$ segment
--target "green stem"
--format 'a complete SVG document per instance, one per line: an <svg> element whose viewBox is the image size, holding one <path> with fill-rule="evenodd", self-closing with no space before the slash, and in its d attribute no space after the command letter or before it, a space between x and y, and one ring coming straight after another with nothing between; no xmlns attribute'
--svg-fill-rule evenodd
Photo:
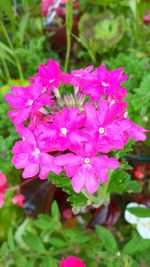
<svg viewBox="0 0 150 267"><path fill-rule="evenodd" d="M68 68L69 63L71 48L71 36L73 21L73 0L69 0L68 2L67 0L66 7L66 30L67 46L66 56L64 70L66 73Z"/></svg>
<svg viewBox="0 0 150 267"><path fill-rule="evenodd" d="M87 189L83 189L82 192L91 203L99 204L98 203L98 199L92 195L89 194L86 190Z"/></svg>
<svg viewBox="0 0 150 267"><path fill-rule="evenodd" d="M16 67L17 67L20 78L20 79L24 79L24 78L20 62L19 63L18 57L17 57L12 43L10 38L4 25L0 20L0 22L1 26L4 34L9 46L11 49L13 53L14 58L16 63Z"/></svg>
<svg viewBox="0 0 150 267"><path fill-rule="evenodd" d="M7 66L6 62L4 58L2 58L2 62L5 73L8 80L12 79L11 78L8 67Z"/></svg>

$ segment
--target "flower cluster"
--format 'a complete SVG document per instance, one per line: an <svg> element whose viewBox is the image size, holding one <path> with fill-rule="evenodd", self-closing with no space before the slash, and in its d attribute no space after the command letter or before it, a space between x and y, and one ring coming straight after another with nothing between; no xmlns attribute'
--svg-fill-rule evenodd
<svg viewBox="0 0 150 267"><path fill-rule="evenodd" d="M24 169L22 175L25 179L39 174L39 179L45 179L50 171L59 174L64 170L71 180L74 191L80 193L85 187L90 195L96 192L100 183L107 183L109 169L114 169L118 168L118 160L107 155L110 151L123 149L129 138L142 141L146 138L145 134L146 130L136 125L129 119L126 110L128 104L122 100L126 97L126 88L120 86L127 79L127 75L123 75L123 69L109 70L103 65L94 70L92 65L84 69L74 70L69 74L63 72L60 68L59 63L49 59L47 65L39 65L38 71L34 77L30 79L30 84L26 87L13 87L10 94L6 94L6 100L13 109L9 113L9 117L16 126L16 130L20 134L21 140L16 142L12 150L13 156L12 162L17 169Z"/></svg>

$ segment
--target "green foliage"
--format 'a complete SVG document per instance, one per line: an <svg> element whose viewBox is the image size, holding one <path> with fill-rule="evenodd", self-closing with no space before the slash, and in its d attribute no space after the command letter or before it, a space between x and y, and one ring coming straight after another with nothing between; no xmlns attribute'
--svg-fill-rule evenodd
<svg viewBox="0 0 150 267"><path fill-rule="evenodd" d="M127 208L129 209L127 210L138 217L145 218L150 217L150 209L145 207L130 207L132 208Z"/></svg>
<svg viewBox="0 0 150 267"><path fill-rule="evenodd" d="M113 253L117 252L118 248L117 247L117 243L113 235L105 228L101 226L97 225L96 230L97 233L100 238L101 239L104 246L107 251Z"/></svg>
<svg viewBox="0 0 150 267"><path fill-rule="evenodd" d="M63 191L67 193L69 195L68 200L71 204L71 205L76 206L85 206L87 201L86 202L86 197L81 193L78 194L74 192L70 181L68 177L65 176L65 174L59 175L53 174L55 173L50 173L48 177L48 180L53 184L58 187L61 187Z"/></svg>
<svg viewBox="0 0 150 267"><path fill-rule="evenodd" d="M59 210L56 202L54 202L51 209L51 216L40 214L36 220L29 219L23 222L16 231L9 229L7 236L7 238L0 248L0 266L7 267L23 267L27 266L34 267L58 267L62 257L66 257L70 255L73 255L82 259L88 267L116 267L125 266L128 262L127 266L132 267L139 266L138 264L147 254L147 252L150 248L150 241L141 239L140 237L135 234L130 240L125 243L124 239L121 243L116 241L116 237L107 229L101 226L97 225L95 230L90 231L82 226L77 225L73 228L66 229L60 221ZM18 236L18 231L19 233L19 239ZM146 258L147 262L148 258Z"/></svg>
<svg viewBox="0 0 150 267"><path fill-rule="evenodd" d="M123 252L126 254L133 255L140 252L150 248L150 240L146 240L142 239L138 236L134 236L136 237L133 237L130 241L126 243L123 249Z"/></svg>
<svg viewBox="0 0 150 267"><path fill-rule="evenodd" d="M15 169L11 163L12 153L11 155L11 150L14 143L17 140L18 136L15 131L15 127L12 124L8 117L7 113L9 109L8 105L5 101L4 97L0 94L0 122L1 120L0 129L0 145L1 143L0 152L0 170L2 171L6 174L17 173L15 170Z"/></svg>
<svg viewBox="0 0 150 267"><path fill-rule="evenodd" d="M141 188L138 182L136 181L132 181L131 179L131 175L124 171L120 170L115 170L111 176L108 187L108 192L113 193L122 194L126 192L140 192L141 190Z"/></svg>

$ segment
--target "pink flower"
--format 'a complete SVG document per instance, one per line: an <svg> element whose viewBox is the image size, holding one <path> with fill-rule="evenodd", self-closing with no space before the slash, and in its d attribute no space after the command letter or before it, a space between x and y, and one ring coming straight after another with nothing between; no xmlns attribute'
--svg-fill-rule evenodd
<svg viewBox="0 0 150 267"><path fill-rule="evenodd" d="M35 77L39 77L42 84L44 88L48 89L48 92L51 92L53 89L58 87L60 83L62 72L60 69L60 64L57 62L51 59L48 59L47 65L41 64L40 64L38 68L38 72L36 73Z"/></svg>
<svg viewBox="0 0 150 267"><path fill-rule="evenodd" d="M127 75L123 75L123 69L121 68L119 68L115 70L111 70L107 71L105 65L103 65L99 67L94 74L95 77L95 73L97 77L93 79L89 80L89 77L88 80L82 81L82 85L84 93L90 96L92 100L96 101L100 99L102 97L101 96L105 95L113 97L115 99L121 99L125 97L126 97L126 89L124 88L120 88L121 83L125 81L127 79Z"/></svg>
<svg viewBox="0 0 150 267"><path fill-rule="evenodd" d="M81 259L78 258L73 256L71 256L65 259L63 258L60 264L60 267L86 267L86 266Z"/></svg>
<svg viewBox="0 0 150 267"><path fill-rule="evenodd" d="M119 122L120 126L120 128L124 133L126 136L132 138L134 140L141 141L145 141L146 139L145 131L146 132L150 131L148 130L147 130L135 124L131 121L128 119L124 119Z"/></svg>
<svg viewBox="0 0 150 267"><path fill-rule="evenodd" d="M147 11L144 17L144 23L150 23L150 10L147 10Z"/></svg>
<svg viewBox="0 0 150 267"><path fill-rule="evenodd" d="M24 195L23 195L20 193L16 194L12 199L12 202L20 207L23 207L24 205L24 199L25 199Z"/></svg>
<svg viewBox="0 0 150 267"><path fill-rule="evenodd" d="M64 73L62 77L64 85L65 84L69 83L71 84L75 87L81 87L82 81L82 80L86 80L90 78L92 73L91 71L93 70L93 66L91 65L84 69L74 70L71 71L71 74L68 74ZM93 77L92 75L92 77L91 80Z"/></svg>
<svg viewBox="0 0 150 267"><path fill-rule="evenodd" d="M41 8L42 14L43 16L47 16L48 14L48 8L52 5L54 4L54 0L42 0L41 4Z"/></svg>
<svg viewBox="0 0 150 267"><path fill-rule="evenodd" d="M24 168L23 175L22 173L23 178L27 178L32 177L38 174L39 170L40 172L39 176L41 179L45 179L49 172L50 171L57 173L55 174L60 174L61 168L55 165L53 156L47 153L47 146L41 142L38 142L38 137L35 137L33 133L29 130L26 128L22 128L21 130L23 139L20 141L16 142L12 150L12 152L14 155L12 159L12 163L15 165L16 169L20 169Z"/></svg>
<svg viewBox="0 0 150 267"><path fill-rule="evenodd" d="M50 141L55 144L56 148L55 150L58 150L63 151L70 147L70 142L77 139L78 140L84 140L86 139L85 134L84 135L80 129L80 128L84 126L85 116L85 115L80 114L79 109L75 107L71 108L64 108L60 111L59 112L55 112L54 117L53 123L44 129L43 127L43 131L45 133L40 136L48 143L50 143Z"/></svg>
<svg viewBox="0 0 150 267"><path fill-rule="evenodd" d="M113 149L122 149L127 141L127 137L124 134L122 130L118 121L119 116L123 113L124 107L118 103L114 103L114 104L110 106L108 100L104 100L99 103L98 110L90 103L85 104L84 110L85 109L87 115L87 119L86 126L88 132L91 132L92 138L94 137L97 141L97 143L99 151L106 153Z"/></svg>
<svg viewBox="0 0 150 267"><path fill-rule="evenodd" d="M72 145L71 150L75 153L67 153L63 155L61 155L55 158L55 163L59 165L59 166L63 166L66 172L67 176L71 177L72 185L75 192L77 193L81 192L84 187L86 188L89 194L93 194L97 191L99 184L99 182L104 183L108 182L107 181L108 168L114 169L118 168L118 161L114 158L109 158L105 155L97 155L96 156L97 152L95 148L97 146L93 143L89 143L81 142L83 143L79 144Z"/></svg>
<svg viewBox="0 0 150 267"><path fill-rule="evenodd" d="M48 13L56 12L58 16L59 15L64 15L65 13L65 5L67 1L68 0L59 0L61 1L57 0L58 1L52 0L42 0L41 5L41 11L43 16L47 16L50 14ZM79 5L78 1L75 0L73 4L73 8L76 9L80 8L79 7Z"/></svg>
<svg viewBox="0 0 150 267"><path fill-rule="evenodd" d="M10 111L9 110L8 114L11 119L12 119L13 123L17 125L20 124L29 118L31 112L35 112L40 109L43 105L50 105L52 101L51 98L53 97L43 93L43 87L39 79L40 78L38 78L34 80L34 83L26 87L15 87L11 88L12 94L6 94L6 100L11 107L15 109Z"/></svg>
<svg viewBox="0 0 150 267"><path fill-rule="evenodd" d="M0 208L4 205L5 199L4 198L4 194L6 191L8 187L7 182L7 181L6 177L4 173L0 173Z"/></svg>

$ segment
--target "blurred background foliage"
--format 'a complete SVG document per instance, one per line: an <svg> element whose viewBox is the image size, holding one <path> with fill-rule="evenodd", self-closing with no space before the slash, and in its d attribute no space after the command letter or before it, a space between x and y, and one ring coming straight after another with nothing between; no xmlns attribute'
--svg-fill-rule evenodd
<svg viewBox="0 0 150 267"><path fill-rule="evenodd" d="M134 171L135 165L133 158L149 165L150 158L150 136L143 145L135 145L133 153L130 143L124 151L119 152L123 162L127 159L132 166L133 170L126 164L126 168L130 174L122 170L122 173L117 173L116 186L109 188L115 199L117 193L117 204L110 204L106 216L106 206L99 210L89 210L86 214L82 214L83 210L77 207L76 213L80 212L78 216L72 216L70 220L64 218L62 214L64 210L68 209L67 194L71 195L72 202L76 203L76 196L72 194L68 184L64 193L44 182L34 182L29 189L25 186L22 190L26 197L26 201L24 209L14 206L11 201L12 192L6 193L6 205L0 209L0 240L2 244L0 252L0 267L26 266L55 267L62 256L71 253L84 258L89 267L105 266L112 267L150 266L150 257L148 252L150 247L150 240L144 240L137 235L133 226L126 225L123 218L123 212L125 205L129 200L142 202L150 207L150 188L148 180L150 173L148 165L142 165L144 179L135 181ZM149 129L150 115L150 21L143 19L150 8L150 0L80 0L78 9L73 11L73 27L71 37L71 52L68 70L82 68L92 64L96 67L103 63L110 69L124 67L124 72L128 74L128 79L124 84L128 92L127 102L129 103L128 112L132 120L141 126ZM66 51L65 14L56 15L50 24L46 23L46 18L42 17L40 7L40 0L6 0L0 2L0 145L0 170L6 174L10 185L15 187L21 180L21 172L15 169L11 163L11 148L18 137L7 115L9 108L4 99L5 93L9 91L11 86L18 85L27 85L27 79L35 74L40 63L45 63L49 57L59 61L64 70ZM49 213L49 209L53 199L57 199L61 212L60 216L57 205L53 205L52 216L46 215L36 216L40 213ZM106 232L104 228L98 227L96 232L92 230L96 224L106 224L110 231ZM61 182L54 175L51 180L58 188ZM39 208L37 203L38 197L43 205ZM48 190L50 190L51 200L49 196ZM37 219L33 221L29 216ZM139 195L133 193L137 193L142 190ZM86 227L92 225L92 229ZM123 198L119 195L124 193ZM48 206L45 210L48 201Z"/></svg>

